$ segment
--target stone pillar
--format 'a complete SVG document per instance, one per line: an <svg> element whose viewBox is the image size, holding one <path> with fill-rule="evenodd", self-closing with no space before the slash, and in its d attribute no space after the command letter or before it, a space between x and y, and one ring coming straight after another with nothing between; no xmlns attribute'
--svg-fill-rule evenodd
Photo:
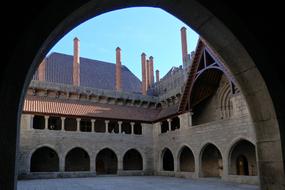
<svg viewBox="0 0 285 190"><path fill-rule="evenodd" d="M121 124L122 126L122 121L118 121L119 129L119 135L122 131L122 127Z"/></svg>
<svg viewBox="0 0 285 190"><path fill-rule="evenodd" d="M153 56L150 56L149 59L149 74L150 82L150 86L152 86L154 82L154 67Z"/></svg>
<svg viewBox="0 0 285 190"><path fill-rule="evenodd" d="M171 131L171 123L172 119L167 119L168 125L168 131Z"/></svg>
<svg viewBox="0 0 285 190"><path fill-rule="evenodd" d="M95 119L91 119L91 132L94 132L95 130L95 122L96 120Z"/></svg>
<svg viewBox="0 0 285 190"><path fill-rule="evenodd" d="M121 91L121 50L118 46L116 49L116 71L115 75L116 73L115 80L115 87L116 91Z"/></svg>
<svg viewBox="0 0 285 190"><path fill-rule="evenodd" d="M159 70L156 70L156 82L159 82L160 78L159 74Z"/></svg>
<svg viewBox="0 0 285 190"><path fill-rule="evenodd" d="M180 114L182 115L178 115L180 125L180 129L184 129L187 128L188 123L187 125L187 123L189 122L185 122L185 118L186 120L187 121L187 119L184 117L182 116L185 114Z"/></svg>
<svg viewBox="0 0 285 190"><path fill-rule="evenodd" d="M93 173L97 172L96 171L96 155L93 153L91 153L90 156L90 171Z"/></svg>
<svg viewBox="0 0 285 190"><path fill-rule="evenodd" d="M65 120L66 118L65 117L61 117L61 131L64 131L65 125Z"/></svg>
<svg viewBox="0 0 285 190"><path fill-rule="evenodd" d="M147 81L146 74L146 54L144 53L142 53L141 56L142 72L142 94L145 95L146 95L146 79Z"/></svg>
<svg viewBox="0 0 285 190"><path fill-rule="evenodd" d="M134 127L135 123L134 122L130 122L131 126L131 134L134 134Z"/></svg>
<svg viewBox="0 0 285 190"><path fill-rule="evenodd" d="M105 120L105 133L108 133L108 128L109 120Z"/></svg>
<svg viewBox="0 0 285 190"><path fill-rule="evenodd" d="M65 158L62 154L62 156L59 155L59 170L60 172L64 172L65 170Z"/></svg>
<svg viewBox="0 0 285 190"><path fill-rule="evenodd" d="M79 132L80 130L80 124L81 118L76 118L77 124L77 130L75 130Z"/></svg>
<svg viewBox="0 0 285 190"><path fill-rule="evenodd" d="M122 173L120 172L123 171L123 158L122 157L118 155L118 174Z"/></svg>
<svg viewBox="0 0 285 190"><path fill-rule="evenodd" d="M46 58L44 58L42 62L40 64L38 68L38 80L41 81L45 81L45 72Z"/></svg>
<svg viewBox="0 0 285 190"><path fill-rule="evenodd" d="M73 85L76 86L80 86L80 59L79 50L80 52L79 47L79 40L76 36L76 38L74 38L74 47L73 64Z"/></svg>
<svg viewBox="0 0 285 190"><path fill-rule="evenodd" d="M33 129L33 123L34 115L30 115L30 120L29 129Z"/></svg>
<svg viewBox="0 0 285 190"><path fill-rule="evenodd" d="M192 127L192 118L193 112L189 112L188 119L189 117L189 127Z"/></svg>
<svg viewBox="0 0 285 190"><path fill-rule="evenodd" d="M44 116L45 118L45 130L49 129L48 128L48 122L49 116Z"/></svg>

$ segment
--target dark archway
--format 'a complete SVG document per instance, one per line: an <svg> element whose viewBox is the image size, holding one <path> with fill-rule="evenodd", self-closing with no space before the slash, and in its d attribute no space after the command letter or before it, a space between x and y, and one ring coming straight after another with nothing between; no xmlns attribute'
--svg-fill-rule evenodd
<svg viewBox="0 0 285 190"><path fill-rule="evenodd" d="M179 159L180 171L185 172L194 172L195 170L195 162L194 155L190 148L189 148L186 146L184 146L180 151L180 155L178 161Z"/></svg>
<svg viewBox="0 0 285 190"><path fill-rule="evenodd" d="M76 147L77 148L74 148L68 152L65 158L65 171L90 171L90 158L88 154L84 149Z"/></svg>
<svg viewBox="0 0 285 190"><path fill-rule="evenodd" d="M64 34L80 23L94 16L116 9L137 6L152 6L161 8L171 13L181 19L202 35L229 65L230 70L238 76L238 81L243 92L247 94L246 99L250 108L250 112L256 125L255 130L257 134L257 150L259 157L259 164L262 188L271 188L279 189L284 186L285 133L282 127L285 110L284 104L285 90L285 81L280 59L283 49L278 46L279 40L273 40L267 36L273 36L277 39L284 39L283 31L278 27L282 21L283 7L280 2L259 2L259 8L255 10L255 14L251 13L255 8L255 4L245 6L232 1L218 1L218 2L178 0L169 1L159 0L150 1L140 0L127 1L122 0L112 1L107 0L103 2L98 0L92 1L77 1L68 3L64 2L33 2L33 6L25 2L20 2L16 7L14 2L5 1L5 6L13 11L5 15L6 21L2 27L9 29L5 31L3 42L6 48L2 67L0 93L3 101L1 105L1 120L0 137L1 141L0 180L5 189L14 189L16 176L16 152L18 144L19 115L22 109L24 94L29 82L36 67L51 48ZM267 148L263 147L271 147L272 154L266 154ZM17 67L17 75L10 76ZM263 14L269 10L275 10L270 14ZM22 35L19 34L18 28L22 29ZM50 17L50 12L53 12L53 17ZM263 27L266 22L268 27ZM16 26L10 23L18 23ZM1 147L11 147L6 149ZM32 23L27 25L24 23ZM219 33L220 35L213 35Z"/></svg>
<svg viewBox="0 0 285 190"><path fill-rule="evenodd" d="M118 160L116 155L114 151L108 148L106 148L102 150L97 154L96 161L96 173L99 174L116 174L117 172L118 164Z"/></svg>
<svg viewBox="0 0 285 190"><path fill-rule="evenodd" d="M174 171L174 158L172 152L167 148L165 148L162 152L162 169L165 171Z"/></svg>
<svg viewBox="0 0 285 190"><path fill-rule="evenodd" d="M221 177L223 174L223 167L222 158L221 154L219 150L215 145L211 144L207 144L202 150L201 155L201 176L204 177Z"/></svg>
<svg viewBox="0 0 285 190"><path fill-rule="evenodd" d="M256 156L255 145L250 142L246 140L240 140L232 146L229 157L229 174L234 175L245 175L256 176L257 174L257 167Z"/></svg>
<svg viewBox="0 0 285 190"><path fill-rule="evenodd" d="M143 168L143 159L141 155L138 151L134 149L129 149L131 150L128 150L125 154L123 158L123 169L126 170L142 170Z"/></svg>
<svg viewBox="0 0 285 190"><path fill-rule="evenodd" d="M30 164L30 172L55 172L59 171L59 158L57 152L52 149L48 147L42 147L40 148L39 148L32 154Z"/></svg>

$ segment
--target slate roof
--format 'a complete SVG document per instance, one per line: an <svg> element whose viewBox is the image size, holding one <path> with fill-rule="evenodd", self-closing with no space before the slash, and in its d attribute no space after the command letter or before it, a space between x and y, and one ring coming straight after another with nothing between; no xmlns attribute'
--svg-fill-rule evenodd
<svg viewBox="0 0 285 190"><path fill-rule="evenodd" d="M80 57L80 86L96 88L102 89L115 90L115 64L101 61L84 58ZM73 56L60 53L51 53L47 58L46 70L45 77L46 81L58 83L72 84L72 72ZM131 92L140 93L141 89L141 82L126 66L122 65L122 87L123 91ZM36 72L34 79L38 78Z"/></svg>

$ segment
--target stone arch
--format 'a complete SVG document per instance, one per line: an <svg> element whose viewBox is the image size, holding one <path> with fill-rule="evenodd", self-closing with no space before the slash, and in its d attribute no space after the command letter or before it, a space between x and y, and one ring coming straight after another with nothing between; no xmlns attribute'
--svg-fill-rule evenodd
<svg viewBox="0 0 285 190"><path fill-rule="evenodd" d="M96 157L96 173L99 174L115 174L117 173L118 165L118 159L116 154L112 149L108 148L104 148L99 151Z"/></svg>
<svg viewBox="0 0 285 190"><path fill-rule="evenodd" d="M65 171L90 171L90 157L87 151L82 148L78 147L75 147L68 151L68 152L65 157Z"/></svg>
<svg viewBox="0 0 285 190"><path fill-rule="evenodd" d="M174 171L174 158L172 153L170 149L168 148L164 148L162 152L161 153L162 167L161 167L163 171Z"/></svg>
<svg viewBox="0 0 285 190"><path fill-rule="evenodd" d="M143 158L141 154L138 150L134 149L130 149L124 154L123 159L123 170L143 170Z"/></svg>
<svg viewBox="0 0 285 190"><path fill-rule="evenodd" d="M274 57L272 52L279 49L274 46L276 41L268 40L261 41L263 36L267 36L267 32L272 30L259 31L260 24L254 22L262 16L260 12L253 17L245 21L243 12L249 13L249 8L241 10L239 6L222 2L215 2L215 6L205 1L166 1L161 0L151 1L138 0L126 2L122 0L117 0L114 4L108 1L98 4L99 0L86 2L78 1L66 5L66 3L52 2L44 4L35 3L35 7L46 7L46 12L35 11L37 20L33 20L32 24L24 27L25 34L16 39L9 51L15 53L5 56L9 60L4 62L5 71L2 76L1 95L5 97L2 105L4 111L0 120L4 127L1 128L2 146L8 144L13 148L5 150L0 162L9 167L3 167L1 173L3 185L13 189L15 176L14 165L16 157L17 143L17 128L25 91L35 70L44 56L59 39L78 24L94 16L113 10L135 6L150 6L159 7L178 17L203 36L228 64L232 71L237 77L246 99L249 104L250 112L255 122L255 127L257 134L257 149L260 169L262 174L261 183L264 188L268 188L272 186L277 189L283 187L284 181L284 159L285 151L284 140L285 132L281 130L284 107L284 100L279 97L284 97L284 80L280 80L281 71L277 71L280 65L278 55ZM56 6L59 10L64 7L66 11L56 11L53 18L47 16ZM15 65L18 69L18 75L11 78L11 73L15 72ZM267 21L277 18L276 14L272 14ZM267 147L271 147L272 154L266 154ZM271 7L278 8L278 4L269 3ZM46 30L40 30L44 24ZM16 34L8 30L12 36ZM276 34L274 29L270 34ZM266 10L263 3L262 10ZM272 22L270 26L277 26ZM23 17L28 20L32 18ZM280 32L275 35L280 36ZM228 10L236 10L231 12ZM220 35L213 35L219 33Z"/></svg>
<svg viewBox="0 0 285 190"><path fill-rule="evenodd" d="M177 156L177 160L179 163L179 171L184 172L194 172L195 170L195 160L193 152L187 145L185 145L180 148L180 149Z"/></svg>
<svg viewBox="0 0 285 190"><path fill-rule="evenodd" d="M229 162L228 160L229 166L228 165L229 170L229 174L234 175L248 175L253 176L257 175L257 167L256 156L255 145L251 142L245 139L240 139L240 140L236 142L232 145L228 155Z"/></svg>
<svg viewBox="0 0 285 190"><path fill-rule="evenodd" d="M222 177L223 173L223 164L222 155L220 151L217 146L212 143L206 143L201 150L200 155L200 176L203 177Z"/></svg>
<svg viewBox="0 0 285 190"><path fill-rule="evenodd" d="M38 148L31 154L30 163L30 172L58 172L59 170L59 157L56 151L53 149L47 146L42 146Z"/></svg>

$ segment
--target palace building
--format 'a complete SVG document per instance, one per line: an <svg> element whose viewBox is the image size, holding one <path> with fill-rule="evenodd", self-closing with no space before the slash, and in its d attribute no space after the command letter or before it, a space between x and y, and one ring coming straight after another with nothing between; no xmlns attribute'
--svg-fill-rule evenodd
<svg viewBox="0 0 285 190"><path fill-rule="evenodd" d="M57 53L52 53L43 60L30 83L25 99L21 119L20 142L20 153L18 157L18 166L19 178L44 178L77 177L104 175L159 175L192 178L216 177L226 181L254 184L259 184L256 154L256 138L253 123L245 100L235 79L224 63L204 39L199 38L195 51L189 54L187 49L186 28L181 27L182 63L180 67L172 67L164 77L160 78L158 70L154 71L155 58L141 53L142 80L138 79L122 62L121 55L123 51L118 47L115 51L116 57L115 64L80 57L79 38L74 38L74 55L68 55Z"/></svg>

